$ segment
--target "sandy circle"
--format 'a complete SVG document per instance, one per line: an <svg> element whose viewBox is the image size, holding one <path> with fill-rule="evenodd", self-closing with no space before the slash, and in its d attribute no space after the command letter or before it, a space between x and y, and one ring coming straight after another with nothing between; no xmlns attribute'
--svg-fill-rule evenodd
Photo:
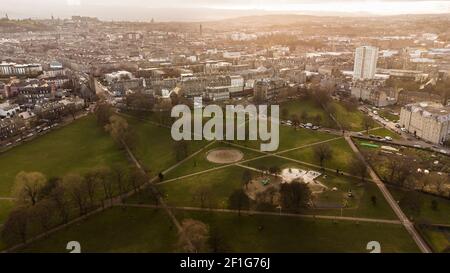
<svg viewBox="0 0 450 273"><path fill-rule="evenodd" d="M225 164L234 163L239 161L243 159L244 155L240 150L229 148L220 148L209 151L206 156L206 159L211 162L221 164Z"/></svg>

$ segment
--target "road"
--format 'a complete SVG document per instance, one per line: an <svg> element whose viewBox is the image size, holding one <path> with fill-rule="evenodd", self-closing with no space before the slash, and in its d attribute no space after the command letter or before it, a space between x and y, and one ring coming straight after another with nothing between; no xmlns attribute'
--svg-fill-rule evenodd
<svg viewBox="0 0 450 273"><path fill-rule="evenodd" d="M431 253L431 250L417 231L413 224L403 212L398 204L389 191L370 165L367 162L364 157L354 143L349 135L346 135L345 138L351 148L354 152L366 165L368 169L370 176L377 186L390 206L397 216L405 228L412 237L418 246L420 250L424 253Z"/></svg>

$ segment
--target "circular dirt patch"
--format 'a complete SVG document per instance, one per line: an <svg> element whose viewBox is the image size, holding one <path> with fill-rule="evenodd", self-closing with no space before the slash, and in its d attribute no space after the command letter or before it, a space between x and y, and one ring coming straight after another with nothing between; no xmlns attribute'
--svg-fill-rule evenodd
<svg viewBox="0 0 450 273"><path fill-rule="evenodd" d="M223 164L235 163L243 159L244 155L240 150L229 148L220 148L209 151L206 156L207 160L214 163Z"/></svg>

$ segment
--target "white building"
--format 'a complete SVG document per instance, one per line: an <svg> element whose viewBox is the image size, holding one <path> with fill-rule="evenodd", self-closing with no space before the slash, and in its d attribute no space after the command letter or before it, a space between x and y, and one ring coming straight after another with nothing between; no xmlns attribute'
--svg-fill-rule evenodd
<svg viewBox="0 0 450 273"><path fill-rule="evenodd" d="M110 84L112 84L114 82L119 81L122 79L131 79L133 78L133 74L131 72L125 71L116 71L118 72L114 72L106 74L105 75L105 80Z"/></svg>
<svg viewBox="0 0 450 273"><path fill-rule="evenodd" d="M358 80L373 79L375 75L376 71L377 62L378 56L378 48L370 46L363 46L357 48L355 54L354 69L353 78Z"/></svg>
<svg viewBox="0 0 450 273"><path fill-rule="evenodd" d="M244 88L244 79L242 76L238 75L232 75L231 77L230 75L231 85L229 89L229 90L231 93L238 92L242 92Z"/></svg>
<svg viewBox="0 0 450 273"><path fill-rule="evenodd" d="M399 124L409 132L422 139L436 144L445 142L450 136L450 106L443 106L442 104L431 102L422 102L420 103L408 104L401 109Z"/></svg>
<svg viewBox="0 0 450 273"><path fill-rule="evenodd" d="M2 62L4 63L0 63L0 76L30 76L37 75L42 72L42 66L39 64L24 64L8 63Z"/></svg>

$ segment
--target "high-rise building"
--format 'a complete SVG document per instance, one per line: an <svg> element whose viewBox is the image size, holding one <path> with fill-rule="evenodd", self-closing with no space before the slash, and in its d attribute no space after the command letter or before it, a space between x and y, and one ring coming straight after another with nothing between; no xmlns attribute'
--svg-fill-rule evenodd
<svg viewBox="0 0 450 273"><path fill-rule="evenodd" d="M358 80L373 79L375 75L376 71L377 62L378 56L378 48L370 46L363 46L357 48L355 54L354 71L353 78Z"/></svg>

